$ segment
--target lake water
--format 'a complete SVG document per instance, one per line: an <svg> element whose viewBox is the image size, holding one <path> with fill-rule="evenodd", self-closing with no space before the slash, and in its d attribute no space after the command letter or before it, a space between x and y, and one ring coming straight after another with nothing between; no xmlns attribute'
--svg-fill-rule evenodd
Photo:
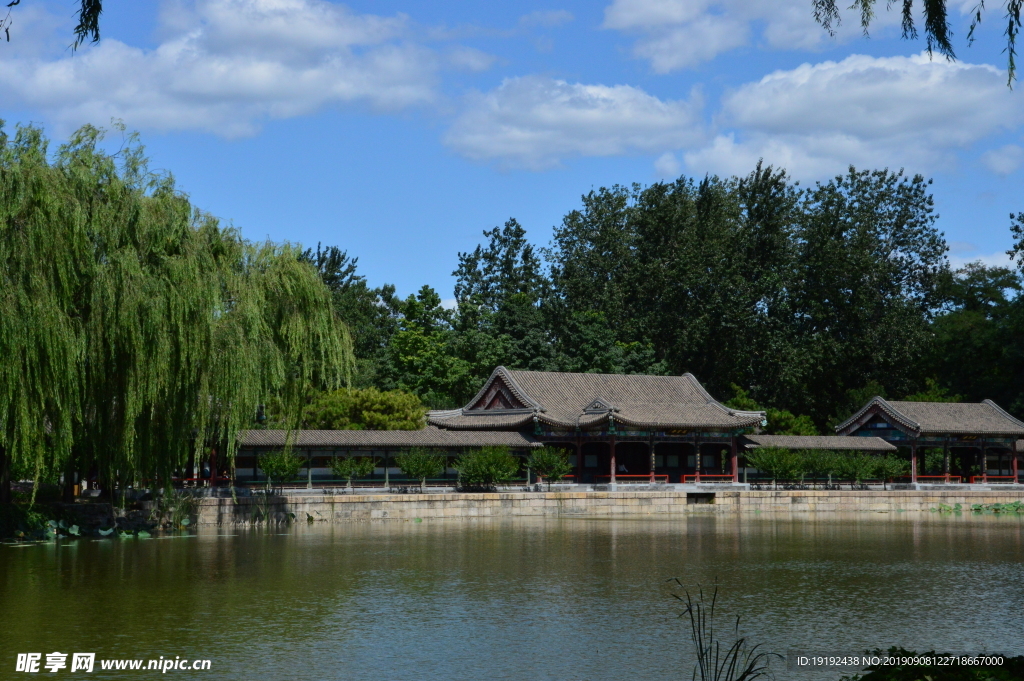
<svg viewBox="0 0 1024 681"><path fill-rule="evenodd" d="M1016 517L904 514L789 518L704 516L649 520L519 519L482 521L356 523L255 530L206 529L188 538L77 541L24 547L0 546L0 678L32 678L13 672L18 652L95 652L98 658L211 659L210 671L169 671L163 677L209 679L689 679L694 664L688 626L665 580L675 576L688 586L719 584L721 614L742 615L741 632L775 652L852 653L896 644L919 650L1024 652L1024 520ZM776 664L778 679L838 679L843 672L793 672ZM97 671L84 678L157 678L157 672Z"/></svg>

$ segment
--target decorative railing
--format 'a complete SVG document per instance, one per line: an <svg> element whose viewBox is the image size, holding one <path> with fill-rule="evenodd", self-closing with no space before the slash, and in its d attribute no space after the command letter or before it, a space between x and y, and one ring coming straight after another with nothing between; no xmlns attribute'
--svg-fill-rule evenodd
<svg viewBox="0 0 1024 681"><path fill-rule="evenodd" d="M684 475L682 479L684 483L692 482L697 483L703 482L716 483L722 483L733 482L736 478L730 474L695 474L693 475Z"/></svg>
<svg viewBox="0 0 1024 681"><path fill-rule="evenodd" d="M670 477L666 474L642 474L634 475L622 474L615 477L616 482L622 481L625 482L635 482L639 483L646 482L661 482L668 483ZM608 475L595 476L595 481L599 481L610 482L612 476Z"/></svg>

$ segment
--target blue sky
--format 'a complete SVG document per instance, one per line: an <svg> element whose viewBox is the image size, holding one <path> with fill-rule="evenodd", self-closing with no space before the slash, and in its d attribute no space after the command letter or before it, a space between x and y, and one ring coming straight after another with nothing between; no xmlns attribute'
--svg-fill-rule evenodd
<svg viewBox="0 0 1024 681"><path fill-rule="evenodd" d="M141 134L155 167L170 170L197 205L238 226L247 237L336 245L350 251L373 286L393 282L404 295L427 283L449 298L458 252L473 249L484 230L515 216L541 246L549 242L551 230L590 188L709 174L746 174L761 157L807 184L840 173L848 166L902 168L934 178L939 224L952 245L951 260L1005 263L1010 212L1024 211L1024 86L1007 90L1000 4L993 2L973 47L964 43L973 1L950 0L958 62L927 58L922 41L900 40L897 15L880 10L869 39L864 37L851 12L833 39L811 20L811 0L605 0L601 2L329 2L325 0L106 0L101 44L69 52L75 0L24 0L12 15L11 42L0 44L0 119L43 124L56 142L85 122L106 126L116 117Z"/></svg>

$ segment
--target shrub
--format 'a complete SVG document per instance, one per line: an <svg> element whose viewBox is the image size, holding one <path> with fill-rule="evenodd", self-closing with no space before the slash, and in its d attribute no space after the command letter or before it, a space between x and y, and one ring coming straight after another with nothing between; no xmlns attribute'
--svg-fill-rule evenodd
<svg viewBox="0 0 1024 681"><path fill-rule="evenodd" d="M552 447L544 447L532 452L527 460L527 466L539 476L547 481L549 490L552 483L560 480L573 469L568 460L568 456L563 450Z"/></svg>
<svg viewBox="0 0 1024 681"><path fill-rule="evenodd" d="M435 477L443 473L446 463L445 455L436 453L426 448L413 448L402 453L395 458L395 463L404 474L420 481L420 487L423 492L426 478Z"/></svg>
<svg viewBox="0 0 1024 681"><path fill-rule="evenodd" d="M259 460L259 466L267 477L266 486L268 490L272 488L272 480L282 482L294 479L305 462L302 458L296 455L290 450L279 450L262 455Z"/></svg>
<svg viewBox="0 0 1024 681"><path fill-rule="evenodd" d="M426 410L418 396L398 390L381 391L373 387L364 389L346 388L316 395L304 409L302 427L309 429L346 430L415 430L423 428Z"/></svg>
<svg viewBox="0 0 1024 681"><path fill-rule="evenodd" d="M498 484L511 480L519 474L520 462L518 458L512 455L507 447L493 446L470 451L461 455L455 462L454 467L458 472L459 484L461 488L491 490Z"/></svg>
<svg viewBox="0 0 1024 681"><path fill-rule="evenodd" d="M351 489L353 478L358 478L365 477L373 473L375 466L375 460L371 457L339 457L332 460L330 464L330 468L336 477L346 479L348 488Z"/></svg>

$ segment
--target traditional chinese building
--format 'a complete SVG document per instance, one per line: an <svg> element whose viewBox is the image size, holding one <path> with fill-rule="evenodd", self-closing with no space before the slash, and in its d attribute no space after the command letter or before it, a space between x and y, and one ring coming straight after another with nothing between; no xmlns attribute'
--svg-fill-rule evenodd
<svg viewBox="0 0 1024 681"><path fill-rule="evenodd" d="M734 410L715 400L691 374L676 376L619 375L517 371L498 366L476 396L462 409L428 412L429 425L452 431L519 431L545 444L567 448L578 482L614 482L618 480L641 479L676 482L701 479L738 480L739 438L765 423L765 412Z"/></svg>
<svg viewBox="0 0 1024 681"><path fill-rule="evenodd" d="M911 482L920 480L920 452L926 449L941 450L943 457L943 480L949 481L953 472L964 482L988 482L994 478L1016 483L1018 471L1018 438L1024 437L1024 423L1010 415L989 399L979 403L953 403L890 401L876 396L850 418L835 429L839 435L881 438L887 442L907 449L911 462ZM951 470L951 453L956 454L957 470Z"/></svg>

